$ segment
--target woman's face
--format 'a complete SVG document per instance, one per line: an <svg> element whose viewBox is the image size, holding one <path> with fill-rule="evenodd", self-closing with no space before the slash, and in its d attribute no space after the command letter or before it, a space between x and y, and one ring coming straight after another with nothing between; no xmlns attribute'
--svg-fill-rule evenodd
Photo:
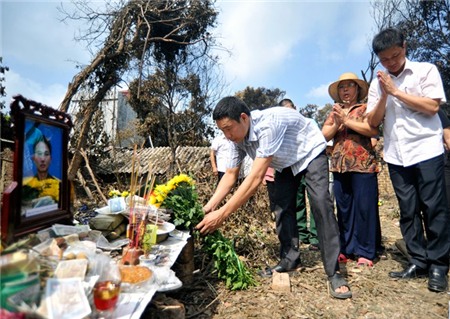
<svg viewBox="0 0 450 319"><path fill-rule="evenodd" d="M344 80L340 82L339 83L338 88L339 96L342 102L344 103L348 103L353 104L357 102L358 98L358 91L359 87L358 87L357 83L351 80Z"/></svg>
<svg viewBox="0 0 450 319"><path fill-rule="evenodd" d="M44 173L48 172L49 167L51 160L51 154L49 149L45 142L40 142L36 144L34 153L33 158L33 160L39 173Z"/></svg>

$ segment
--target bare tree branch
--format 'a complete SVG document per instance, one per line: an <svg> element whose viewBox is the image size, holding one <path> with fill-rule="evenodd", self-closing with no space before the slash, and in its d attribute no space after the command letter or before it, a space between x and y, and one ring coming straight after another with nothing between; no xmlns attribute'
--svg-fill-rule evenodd
<svg viewBox="0 0 450 319"><path fill-rule="evenodd" d="M119 2L117 6L107 3L102 13L99 8L91 8L92 4L85 1L72 1L78 10L74 13L66 15L65 19L76 19L86 21L88 26L87 31L78 38L87 42L89 46L99 45L100 48L94 56L90 64L83 68L73 79L59 108L66 113L74 96L84 87L94 91L94 95L88 105L78 139L74 143L77 150L87 147L86 143L92 118L100 103L111 88L121 82L123 77L137 61L137 73L142 76L144 61L149 57L155 61L171 60L178 55L183 55L187 47L203 44L206 48L212 40L206 30L213 25L217 14L209 0L186 1L188 0L164 1L131 0ZM82 159L80 153L76 151L70 164L69 179L74 178Z"/></svg>

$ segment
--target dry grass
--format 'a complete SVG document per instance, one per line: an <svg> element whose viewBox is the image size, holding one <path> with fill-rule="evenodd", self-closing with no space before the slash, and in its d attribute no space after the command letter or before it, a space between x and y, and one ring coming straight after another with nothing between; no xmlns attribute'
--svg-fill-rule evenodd
<svg viewBox="0 0 450 319"><path fill-rule="evenodd" d="M427 279L400 281L388 278L388 272L402 268L407 262L394 245L395 241L401 237L398 225L398 208L394 198L384 198L380 211L382 226L383 244L386 249L385 258L377 261L372 269L357 269L355 261L341 267L341 271L346 274L353 292L353 298L349 300L335 300L328 295L326 277L323 270L319 252L309 251L305 245L301 247L303 268L290 276L291 286L291 293L280 293L271 289L271 279L257 277L259 285L248 290L232 292L226 289L223 283L215 278L209 257L203 255L201 251L196 251L196 267L199 271L195 276L194 283L186 285L178 291L166 294L185 303L187 318L241 319L246 318L384 318L390 319L399 318L449 318L449 294L445 293L436 294L427 290ZM255 272L268 264L274 265L277 261L278 241L269 212L266 191L263 185L249 202L231 217L222 228L224 235L235 240L237 252L244 257L249 267ZM199 185L199 190L205 190L207 182L203 181ZM204 191L201 195L205 198L211 194ZM210 193L214 187L209 187Z"/></svg>

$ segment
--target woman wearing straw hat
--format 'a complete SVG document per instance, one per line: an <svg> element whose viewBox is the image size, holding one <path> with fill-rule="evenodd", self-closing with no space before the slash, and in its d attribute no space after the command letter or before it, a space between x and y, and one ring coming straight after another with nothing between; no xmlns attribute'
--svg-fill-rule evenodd
<svg viewBox="0 0 450 319"><path fill-rule="evenodd" d="M371 143L371 138L378 135L378 129L370 126L365 116L366 104L360 103L367 98L368 84L364 81L359 79L356 74L348 72L341 75L339 79L331 84L328 89L330 95L335 102L332 110L324 124L322 131L327 141L334 139L334 145L331 155L330 170L333 174L334 180L334 189L340 235L341 249L340 262L346 262L348 257L353 256L358 257L358 266L365 266L372 267L380 241L381 236L378 206L378 189L377 174L379 170L374 150Z"/></svg>

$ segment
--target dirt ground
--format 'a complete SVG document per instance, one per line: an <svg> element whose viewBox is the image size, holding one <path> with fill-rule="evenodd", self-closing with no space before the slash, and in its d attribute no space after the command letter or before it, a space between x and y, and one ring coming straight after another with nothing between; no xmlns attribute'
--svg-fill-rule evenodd
<svg viewBox="0 0 450 319"><path fill-rule="evenodd" d="M260 285L243 291L231 291L225 288L225 284L214 277L211 264L201 252L196 252L196 273L192 284L185 285L177 291L165 293L167 297L177 299L185 305L187 318L241 319L246 318L382 318L449 318L449 293L432 293L427 288L427 279L420 279L404 281L389 278L387 272L400 269L407 264L407 260L395 246L395 241L401 238L398 222L398 209L395 199L383 199L380 211L382 227L383 244L386 249L384 256L377 261L372 269L357 269L355 260L341 266L341 272L346 275L353 292L353 299L339 300L329 297L325 274L323 270L319 252L310 251L306 245L301 247L303 267L297 272L290 275L291 292L278 292L271 289L272 280L255 275ZM277 263L277 252L278 246L273 224L268 214L260 214L253 218L249 207L258 206L258 198L254 203L237 212L236 216L228 223L224 234L235 237L237 253L245 257L250 268L255 272L267 264L272 265ZM149 312L145 317L153 317Z"/></svg>
<svg viewBox="0 0 450 319"><path fill-rule="evenodd" d="M232 215L221 230L227 238L233 239L237 253L243 258L259 282L258 286L242 291L230 291L215 275L211 259L200 250L196 242L195 255L195 272L192 283L185 284L179 290L158 294L155 298L172 298L184 304L187 318L210 319L234 319L257 318L288 319L324 318L395 319L431 319L436 318L449 319L449 293L432 293L427 288L427 279L421 279L404 281L388 278L389 271L402 269L407 263L407 259L396 249L395 242L402 237L398 225L398 208L395 198L381 198L380 213L382 228L383 244L386 249L384 257L377 261L372 269L357 269L354 261L341 266L341 270L347 277L353 292L353 298L346 300L334 299L328 295L326 276L323 270L319 252L310 251L306 245L301 246L302 269L290 275L291 292L278 292L271 289L272 280L260 277L255 273L268 265L275 265L278 261L278 241L268 207L266 190L262 187L245 206ZM203 201L211 195L215 182L205 182L199 177L198 188ZM155 314L154 305L150 305L141 318L175 318L163 313ZM211 175L207 169L203 176Z"/></svg>

